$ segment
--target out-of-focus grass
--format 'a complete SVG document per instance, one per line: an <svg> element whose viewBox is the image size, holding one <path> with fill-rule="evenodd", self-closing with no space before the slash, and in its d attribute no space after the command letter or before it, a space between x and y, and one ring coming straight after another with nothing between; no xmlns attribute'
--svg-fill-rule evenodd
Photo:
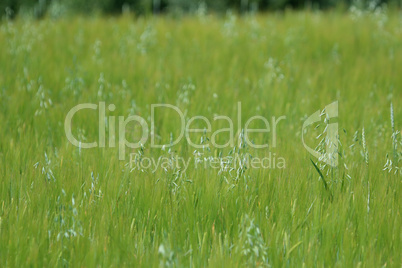
<svg viewBox="0 0 402 268"><path fill-rule="evenodd" d="M402 117L402 20L398 13L366 13L362 15L312 12L288 13L242 17L186 17L179 20L165 17L143 19L121 18L81 18L33 21L2 21L0 28L0 267L36 266L182 266L282 266L401 267L401 173L395 169L402 164L394 162L390 107L393 102L395 129L401 131ZM277 126L277 147L268 149L287 161L284 169L249 169L239 176L232 172L190 167L184 172L173 169L152 171L130 170L127 165L129 153L140 151L128 149L126 161L118 161L118 148L78 149L69 143L64 132L64 119L70 109L80 103L97 103L116 104L116 110L107 116L126 116L135 114L149 120L151 103L167 103L178 106L189 117L203 115L212 121L215 114L227 115L237 122L237 103L242 102L242 124L252 115L261 115L268 118L286 116ZM311 114L335 100L339 101L340 166L335 169L323 168L332 201L302 144L301 135L303 121ZM74 134L89 142L98 138L98 119L96 111L78 114L74 120ZM194 150L184 140L172 148L175 154L145 145L144 157L194 157ZM164 143L177 135L178 125L174 118L165 114L158 117L156 133ZM232 148L218 149L198 150L203 157L227 155ZM393 161L391 173L383 170L388 156ZM322 126L308 132L308 136L315 137L322 131ZM266 155L268 150L249 150L252 155ZM401 150L401 134L396 134L398 156ZM255 136L256 144L266 141L267 137ZM362 145L362 127L365 131L366 149ZM215 121L214 129L228 126ZM365 161L365 150L369 154L368 165ZM318 143L311 137L309 144ZM194 142L201 137L193 135Z"/></svg>

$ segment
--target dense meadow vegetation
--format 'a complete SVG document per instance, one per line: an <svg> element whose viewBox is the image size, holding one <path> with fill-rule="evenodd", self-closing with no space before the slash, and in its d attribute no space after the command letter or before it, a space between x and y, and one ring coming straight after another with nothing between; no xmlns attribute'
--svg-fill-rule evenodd
<svg viewBox="0 0 402 268"><path fill-rule="evenodd" d="M133 266L156 267L269 267L401 267L402 257L401 209L402 173L402 17L400 12L378 8L370 11L353 9L346 13L313 11L273 13L240 16L230 12L221 17L199 13L193 16L134 17L128 14L120 17L86 17L2 20L0 27L0 267L54 267ZM138 122L128 123L124 132L119 134L119 116L138 115L151 125L151 104L172 104L182 112L186 122L193 116L204 116L210 120L212 131L208 131L203 121L194 121L194 126L206 131L190 134L191 140L204 147L194 149L185 138L171 146L179 135L181 122L176 111L168 109L155 113L155 127L142 147L134 149L125 146L124 160L119 160L121 135L131 142L138 142L141 132ZM270 133L253 133L250 139L256 144L269 143L269 148L257 149L244 141L245 122L254 114L268 118L285 116ZM339 127L337 139L338 165L333 167L312 156L303 145L302 134L307 145L323 153L328 146L328 125L337 123ZM211 143L214 131L229 127L225 120L212 120L217 115L225 115L234 121L235 142L219 148ZM73 118L72 133L81 143L76 147L68 140L65 131L65 119L71 108L84 103L97 104L97 110L79 111ZM99 141L100 121L105 123L106 140L104 148L82 148L82 143ZM337 100L339 108L338 119L325 120L324 107ZM256 168L240 164L258 157L269 157L270 167ZM146 159L165 159L170 164L152 169L139 165ZM323 120L303 130L303 122L319 109ZM214 137L223 145L230 135L227 131ZM168 144L162 148L151 148L151 137L159 144ZM190 159L189 166L175 165L181 159ZM104 101L106 119L97 113Z"/></svg>

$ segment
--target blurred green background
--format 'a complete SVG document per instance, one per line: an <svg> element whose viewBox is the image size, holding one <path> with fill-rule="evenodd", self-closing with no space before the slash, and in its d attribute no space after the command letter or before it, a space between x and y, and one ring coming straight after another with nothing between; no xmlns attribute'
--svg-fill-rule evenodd
<svg viewBox="0 0 402 268"><path fill-rule="evenodd" d="M303 8L314 9L341 8L347 8L352 5L362 8L374 8L380 5L386 4L392 7L402 7L402 0L353 0L250 0L148 0L90 0L86 1L78 0L0 0L0 11L1 17L13 18L17 15L39 18L49 15L55 17L78 13L91 14L117 14L130 11L136 14L143 15L159 13L170 13L179 14L194 13L202 11L206 11L220 13L228 10L232 10L240 12L250 12L273 10L280 10L290 8L299 9Z"/></svg>

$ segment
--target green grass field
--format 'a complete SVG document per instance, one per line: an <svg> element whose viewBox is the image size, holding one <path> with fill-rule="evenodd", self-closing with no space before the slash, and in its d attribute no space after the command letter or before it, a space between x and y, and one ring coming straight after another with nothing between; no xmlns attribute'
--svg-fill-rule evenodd
<svg viewBox="0 0 402 268"><path fill-rule="evenodd" d="M402 153L402 16L397 11L381 12L290 12L243 16L207 16L135 18L128 16L53 19L2 21L0 28L0 267L92 267L97 266L130 267L242 267L246 266L299 267L401 267L402 237L401 229ZM119 130L119 116L138 115L150 125L152 104L172 104L183 112L186 122L193 116L204 116L211 121L213 130L189 134L193 143L202 143L205 148L195 149L184 138L172 147L151 148L151 137L159 144L171 144L179 135L181 123L176 111L159 109L155 115L155 127L141 149L125 147L124 160L119 160L121 134L132 143L139 141L141 130L138 123L129 123L122 134ZM73 119L72 134L83 143L100 142L98 110L102 101L106 104L105 148L81 148L69 143L65 131L65 119L69 111L78 104L89 103L97 105L98 109L78 111ZM273 132L249 134L255 144L269 143L269 148L256 149L244 142L244 135L235 135L254 114L267 118L287 116L276 125L276 143ZM339 125L338 146L339 166L332 167L311 155L303 146L302 133L308 146L324 152L328 125L334 122ZM215 115L225 115L234 121L234 143L220 148L211 144L213 132L229 126L225 120L213 120ZM303 123L311 114L338 100L339 116L333 121L322 121L302 130ZM270 168L258 168L236 165L237 160L268 157L285 160L285 165L272 164ZM145 158L157 160L162 158L171 164L151 169L140 166ZM224 132L214 138L222 146L230 135ZM170 165L179 159L190 159L188 167ZM193 128L206 129L205 121L193 121ZM234 159L232 163L212 163L212 159ZM115 146L109 146L110 133L116 133ZM254 128L261 128L261 121L255 121Z"/></svg>

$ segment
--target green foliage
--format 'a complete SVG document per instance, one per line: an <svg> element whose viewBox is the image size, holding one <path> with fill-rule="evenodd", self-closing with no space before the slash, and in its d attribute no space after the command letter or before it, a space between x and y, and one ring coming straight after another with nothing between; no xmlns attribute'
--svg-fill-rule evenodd
<svg viewBox="0 0 402 268"><path fill-rule="evenodd" d="M225 16L198 14L177 19L170 16L147 17L119 16L73 16L68 18L32 20L18 17L14 20L2 20L0 27L0 267L331 267L401 267L402 227L402 75L402 35L400 13L384 9L364 10L355 8L347 12L286 11L273 14L250 14L243 16L228 12ZM212 121L212 130L227 128L227 124L212 118L220 114L232 118L240 134L234 145L223 148L208 147L212 138L210 132L192 133L191 140L205 146L195 151L184 139L172 147L150 148L149 142L137 149L127 148L125 161L120 161L118 148L112 147L86 149L72 145L66 137L64 123L68 111L79 103L115 104L115 111L108 110L104 122L108 141L115 117L117 126L118 116L139 115L150 125L150 104L166 103L178 106L187 117L204 116ZM339 167L325 166L306 151L302 142L302 126L307 117L336 99L339 104ZM287 116L276 128L276 147L254 149L246 144L243 128L248 118L258 114L266 118ZM99 124L98 111L87 109L74 116L72 133L83 142L99 141ZM161 112L156 115L156 127L152 136L159 142L169 144L180 134L176 113ZM191 165L186 169L171 165L153 170L129 166L129 155L136 152L136 163L147 157L164 157L170 165L182 157L191 157ZM242 161L270 155L286 159L286 168L230 168L235 155ZM325 149L325 139L321 140L332 120L308 127L304 134L305 142L312 148ZM136 142L139 136L135 123L124 133L129 141ZM273 138L271 132L251 137L255 144L262 144ZM218 168L203 167L213 156L220 159ZM219 145L226 141L220 135ZM57 5L51 13L56 17ZM238 101L242 108L239 116Z"/></svg>

